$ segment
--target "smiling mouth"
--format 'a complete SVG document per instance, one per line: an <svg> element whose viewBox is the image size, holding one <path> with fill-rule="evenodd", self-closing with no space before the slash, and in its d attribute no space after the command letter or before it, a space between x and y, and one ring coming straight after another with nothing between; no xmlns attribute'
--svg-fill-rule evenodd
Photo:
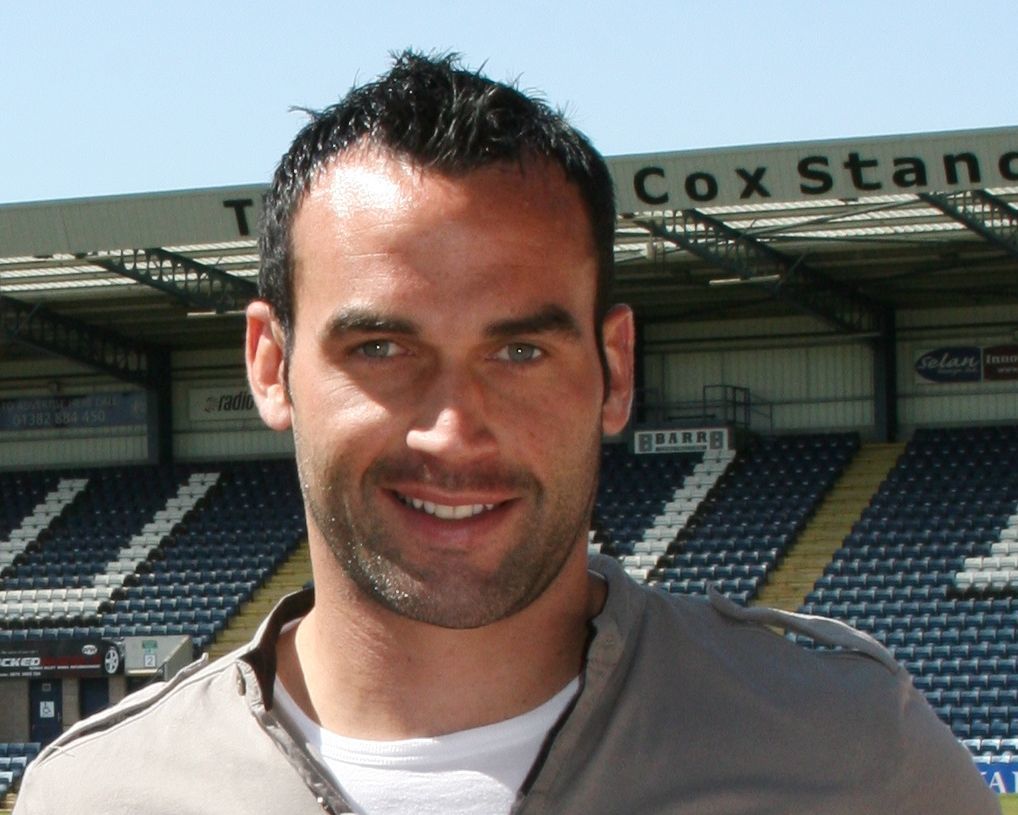
<svg viewBox="0 0 1018 815"><path fill-rule="evenodd" d="M405 506L443 520L462 520L476 517L495 508L497 504L480 504L446 505L409 497L396 492L397 497Z"/></svg>

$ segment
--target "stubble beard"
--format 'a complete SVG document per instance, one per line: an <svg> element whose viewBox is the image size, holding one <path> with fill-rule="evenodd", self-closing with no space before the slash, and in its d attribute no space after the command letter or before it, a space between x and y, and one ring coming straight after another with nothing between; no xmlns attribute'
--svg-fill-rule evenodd
<svg viewBox="0 0 1018 815"><path fill-rule="evenodd" d="M577 470L560 474L556 494L550 494L533 475L519 471L447 474L438 478L464 486L497 483L511 484L532 509L494 570L484 572L461 557L443 557L424 562L405 552L370 501L379 479L396 471L404 474L421 465L388 459L371 466L361 481L340 461L329 467L301 445L295 435L299 475L308 514L341 569L361 593L392 612L409 619L451 629L469 629L488 625L513 615L535 601L557 577L580 540L585 540L596 494L600 436L591 443Z"/></svg>

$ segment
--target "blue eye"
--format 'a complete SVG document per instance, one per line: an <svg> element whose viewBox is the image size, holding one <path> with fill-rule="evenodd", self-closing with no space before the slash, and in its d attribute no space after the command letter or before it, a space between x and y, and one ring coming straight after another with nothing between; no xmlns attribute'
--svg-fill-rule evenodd
<svg viewBox="0 0 1018 815"><path fill-rule="evenodd" d="M498 352L497 358L510 362L519 363L532 362L541 357L544 353L538 348L530 344L517 342L508 344Z"/></svg>
<svg viewBox="0 0 1018 815"><path fill-rule="evenodd" d="M361 345L357 348L357 352L363 356L374 359L382 359L392 357L400 354L402 350L399 345L389 340L372 340Z"/></svg>

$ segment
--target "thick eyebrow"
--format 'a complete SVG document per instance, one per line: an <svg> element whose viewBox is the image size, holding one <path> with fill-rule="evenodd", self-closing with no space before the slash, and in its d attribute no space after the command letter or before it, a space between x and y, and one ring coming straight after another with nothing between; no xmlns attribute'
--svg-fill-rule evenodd
<svg viewBox="0 0 1018 815"><path fill-rule="evenodd" d="M510 338L514 336L556 333L575 338L582 337L582 332L575 318L560 306L549 304L532 314L493 322L485 327L485 335L494 339ZM369 309L353 307L342 309L332 316L326 326L325 335L334 337L351 332L392 334L406 336L418 336L421 332L420 327L412 320L384 315Z"/></svg>
<svg viewBox="0 0 1018 815"><path fill-rule="evenodd" d="M580 338L582 334L579 324L569 312L557 305L549 304L533 314L494 322L485 327L485 335L496 339L516 336L553 333L563 334L573 338Z"/></svg>
<svg viewBox="0 0 1018 815"><path fill-rule="evenodd" d="M420 329L413 321L401 318L385 316L369 309L353 307L343 309L334 314L327 323L325 331L326 336L337 336L348 332L381 333L409 336L420 334Z"/></svg>

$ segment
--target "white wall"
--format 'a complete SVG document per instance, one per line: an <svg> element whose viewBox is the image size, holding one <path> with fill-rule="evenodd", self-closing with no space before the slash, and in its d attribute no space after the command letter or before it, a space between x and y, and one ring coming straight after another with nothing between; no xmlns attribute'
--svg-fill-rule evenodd
<svg viewBox="0 0 1018 815"><path fill-rule="evenodd" d="M276 433L266 428L252 406L247 409L233 405L230 410L218 409L214 403L221 397L234 397L229 401L240 402L240 397L249 393L246 381L242 348L221 350L188 352L174 355L173 418L175 457L182 460L269 457L288 455L294 452L290 433Z"/></svg>
<svg viewBox="0 0 1018 815"><path fill-rule="evenodd" d="M667 403L699 402L704 384L724 384L749 388L754 399L772 404L772 425L761 416L754 417L753 429L763 431L856 429L864 434L875 433L873 351L868 339L850 341L834 336L824 324L807 316L790 318L652 325L645 329L645 385L651 397ZM898 314L897 378L900 437L905 437L917 426L1005 422L1018 421L1018 381L942 385L920 383L913 368L917 352L945 345L1018 345L1018 306L988 306L904 312Z"/></svg>
<svg viewBox="0 0 1018 815"><path fill-rule="evenodd" d="M873 409L873 354L867 339L847 341L810 316L790 318L654 324L644 329L645 387L657 403L700 403L704 385L726 384L748 388L756 403L767 405L768 412L754 415L753 429L763 432L857 429L864 435L875 432ZM1018 306L1003 306L901 312L898 316L898 357L899 421L903 438L916 426L1018 421L1018 382L976 383L968 385L919 384L912 369L916 352L941 345L975 345L1018 344ZM172 391L174 455L181 460L287 456L293 452L291 435L268 432L252 409L218 410L213 403L219 394L246 394L242 348L174 353ZM148 450L143 426L0 433L0 469L117 464L144 461ZM132 387L63 359L47 359L26 364L15 361L0 362L0 399L126 391Z"/></svg>
<svg viewBox="0 0 1018 815"><path fill-rule="evenodd" d="M825 326L809 317L688 324L662 324L648 327L645 333L645 387L662 396L665 402L690 402L700 400L704 384L725 384L749 388L755 402L769 403L770 421L761 413L754 417L753 428L761 431L851 429L872 426L872 356L869 345L862 341L848 343L832 336Z"/></svg>

